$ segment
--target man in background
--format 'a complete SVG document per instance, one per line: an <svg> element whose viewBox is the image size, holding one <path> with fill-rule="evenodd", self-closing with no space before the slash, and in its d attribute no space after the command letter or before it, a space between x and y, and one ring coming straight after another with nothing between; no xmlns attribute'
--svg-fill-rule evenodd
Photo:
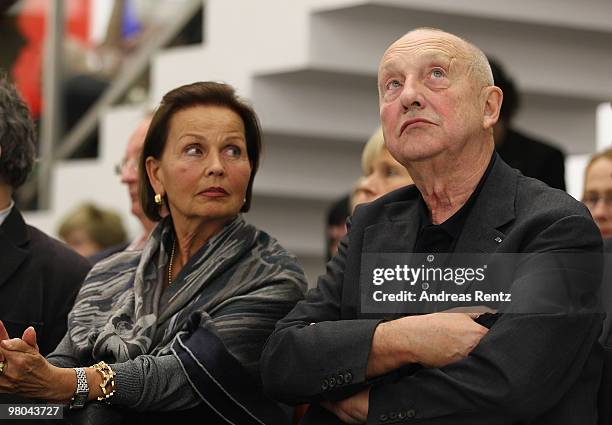
<svg viewBox="0 0 612 425"><path fill-rule="evenodd" d="M122 161L116 167L116 173L120 178L121 183L126 185L131 204L131 213L139 220L142 225L142 233L128 244L123 244L112 247L101 252L89 258L93 264L115 253L125 250L138 250L142 249L150 233L156 224L147 218L143 211L140 201L139 190L138 164L148 129L151 122L152 114L147 114L140 122L129 138Z"/></svg>
<svg viewBox="0 0 612 425"><path fill-rule="evenodd" d="M73 305L77 293L90 267L87 261L62 243L48 236L32 226L27 225L12 199L12 195L25 181L33 166L35 155L35 131L28 109L12 85L5 78L0 76L0 318L10 335L0 335L0 340L9 337L20 337L30 325L36 326L40 351L44 356L54 349L66 332L66 318Z"/></svg>
<svg viewBox="0 0 612 425"><path fill-rule="evenodd" d="M495 147L500 156L508 165L519 170L526 176L536 178L554 188L565 190L565 169L564 165L565 155L560 149L546 142L537 139L518 131L512 127L512 121L520 105L520 95L512 79L498 62L489 59L495 84L503 90L504 98L500 113L500 118L494 127Z"/></svg>

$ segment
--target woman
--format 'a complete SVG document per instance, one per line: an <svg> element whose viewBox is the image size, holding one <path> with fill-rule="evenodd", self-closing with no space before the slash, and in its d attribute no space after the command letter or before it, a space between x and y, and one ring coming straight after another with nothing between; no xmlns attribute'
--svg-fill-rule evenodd
<svg viewBox="0 0 612 425"><path fill-rule="evenodd" d="M258 166L261 143L259 123L252 109L236 98L232 87L222 84L207 82L179 87L165 95L151 122L139 164L141 201L146 215L159 223L142 251L120 253L97 264L85 280L68 320L68 332L58 347L46 360L36 353L35 331L28 328L22 338L0 343L5 360L4 374L0 378L1 392L9 388L26 396L71 403L74 408L84 404L97 412L102 405L94 400L105 400L125 415L139 411L192 411L185 417L176 412L170 416L133 414L128 423L146 423L187 420L195 408L199 422L216 423L221 416L234 423L253 423L256 417L264 423L282 423L284 419L275 404L264 398L259 388L259 358L264 343L278 319L284 316L303 295L306 284L303 272L293 257L268 235L243 221L239 213L249 211L253 181ZM110 412L102 408L101 418L107 420Z"/></svg>
<svg viewBox="0 0 612 425"><path fill-rule="evenodd" d="M612 238L612 148L609 148L595 155L590 160L585 171L585 179L583 197L583 201L589 210L601 232L603 239Z"/></svg>
<svg viewBox="0 0 612 425"><path fill-rule="evenodd" d="M394 159L384 145L384 139L381 127L373 134L366 144L362 153L362 168L364 175L358 182L352 196L351 203L351 210L354 210L356 206L362 203L370 202L389 192L414 183L408 172L399 162Z"/></svg>
<svg viewBox="0 0 612 425"><path fill-rule="evenodd" d="M73 249L82 256L86 257L90 257L98 253L103 250L126 243L127 235L120 216L112 210L99 207L92 203L83 203L64 217L58 231L59 236Z"/></svg>
<svg viewBox="0 0 612 425"><path fill-rule="evenodd" d="M602 280L600 297L603 310L606 314L603 325L603 329L599 340L604 348L604 363L600 390L598 396L600 423L610 423L612 416L612 407L609 402L612 397L612 269L612 214L612 147L592 156L585 170L584 188L582 200L591 213L595 222L599 228L603 239L604 263L604 272Z"/></svg>

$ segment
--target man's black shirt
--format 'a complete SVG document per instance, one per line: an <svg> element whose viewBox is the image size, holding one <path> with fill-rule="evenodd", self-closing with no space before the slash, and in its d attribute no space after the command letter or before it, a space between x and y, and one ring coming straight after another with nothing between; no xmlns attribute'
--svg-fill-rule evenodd
<svg viewBox="0 0 612 425"><path fill-rule="evenodd" d="M475 189L465 204L452 216L444 222L438 225L432 223L429 210L421 195L419 199L419 211L420 225L413 252L418 253L446 253L453 252L469 213L484 184L492 169L498 154L494 152L488 166Z"/></svg>

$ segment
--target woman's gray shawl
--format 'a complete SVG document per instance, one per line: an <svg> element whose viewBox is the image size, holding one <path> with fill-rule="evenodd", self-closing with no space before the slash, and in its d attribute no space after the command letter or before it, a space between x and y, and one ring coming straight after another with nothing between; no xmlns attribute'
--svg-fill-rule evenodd
<svg viewBox="0 0 612 425"><path fill-rule="evenodd" d="M142 252L123 252L97 264L87 277L78 295L73 309L68 318L68 332L77 357L82 364L88 364L92 359L120 363L142 354L160 355L172 354L171 345L177 334L189 335L201 326L217 335L231 354L237 358L252 376L258 377L258 362L264 343L277 321L289 312L295 303L302 298L306 285L304 274L294 258L273 238L237 217L212 238L190 259L170 286L164 292L162 282L174 236L172 221L167 217L156 227Z"/></svg>

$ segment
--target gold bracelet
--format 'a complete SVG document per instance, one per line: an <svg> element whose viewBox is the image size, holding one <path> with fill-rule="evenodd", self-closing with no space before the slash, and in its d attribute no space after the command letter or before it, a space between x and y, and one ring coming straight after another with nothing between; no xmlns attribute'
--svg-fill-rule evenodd
<svg viewBox="0 0 612 425"><path fill-rule="evenodd" d="M106 401L115 394L115 378L116 374L110 367L110 366L103 361L102 361L92 366L101 376L103 382L99 385L102 391L103 396L97 397L97 401Z"/></svg>

